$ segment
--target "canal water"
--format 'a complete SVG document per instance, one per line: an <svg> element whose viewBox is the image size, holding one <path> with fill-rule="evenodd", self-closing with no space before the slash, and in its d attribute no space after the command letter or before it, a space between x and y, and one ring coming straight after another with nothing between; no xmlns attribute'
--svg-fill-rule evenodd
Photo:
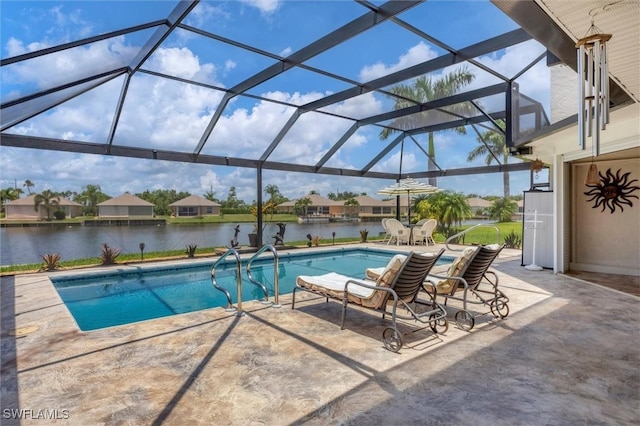
<svg viewBox="0 0 640 426"><path fill-rule="evenodd" d="M0 228L0 262L1 266L43 262L41 255L59 253L62 260L68 260L100 256L102 244L107 243L110 247L122 249L122 253L140 253L140 243L145 243L145 252L184 249L189 245L196 245L200 247L227 247L234 236L236 223L187 225L172 224L153 226L107 226L95 227L79 226L59 227L16 227ZM323 239L331 239L334 231L336 238L359 237L361 229L367 229L370 236L376 236L384 230L379 222L332 222L330 223L313 223L307 224L287 223L284 241L307 241L306 235L319 236ZM253 229L253 223L241 223L237 242L244 247L249 246L248 235ZM274 224L268 224L263 234L263 243L275 243L274 236L280 229Z"/></svg>

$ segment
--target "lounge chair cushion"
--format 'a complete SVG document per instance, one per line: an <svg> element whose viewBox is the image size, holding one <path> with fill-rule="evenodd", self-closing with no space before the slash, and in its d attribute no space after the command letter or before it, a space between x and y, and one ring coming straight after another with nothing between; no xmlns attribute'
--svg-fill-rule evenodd
<svg viewBox="0 0 640 426"><path fill-rule="evenodd" d="M389 287L406 259L405 255L396 255L389 262L375 282L355 279L345 275L334 273L328 273L323 275L313 276L298 276L296 281L299 286L304 287L336 299L343 300L345 284L349 280L382 287ZM349 302L361 305L365 307L374 308L379 307L387 293L360 286L355 283L350 283L347 288L348 292L347 297Z"/></svg>
<svg viewBox="0 0 640 426"><path fill-rule="evenodd" d="M376 280L376 286L383 287L390 287L399 271L404 263L407 257L406 255L395 255L389 262ZM381 291L376 291L372 296L367 299L363 299L359 301L353 301L367 307L374 308L379 307L383 299L388 293Z"/></svg>
<svg viewBox="0 0 640 426"><path fill-rule="evenodd" d="M371 279L369 280L377 281L385 272L391 268L396 268L396 271L399 266L396 266L398 262L401 264L406 260L406 255L398 254L392 257L385 267L371 268L366 268L365 273L366 279Z"/></svg>
<svg viewBox="0 0 640 426"><path fill-rule="evenodd" d="M298 285L320 293L326 294L331 297L338 299L344 298L345 283L349 280L359 281L371 286L373 283L362 280L356 280L351 277L332 272L323 275L307 276L302 275L297 277L296 281ZM354 283L350 283L347 289L350 295L360 298L369 298L375 290L360 286Z"/></svg>
<svg viewBox="0 0 640 426"><path fill-rule="evenodd" d="M478 247L468 247L463 250L460 256L456 257L450 266L445 275L451 277L460 277L460 275L468 261L472 258ZM441 280L434 278L429 280L434 282L437 288L437 293L451 293L455 287L457 291L457 286L460 282L456 280L448 279Z"/></svg>

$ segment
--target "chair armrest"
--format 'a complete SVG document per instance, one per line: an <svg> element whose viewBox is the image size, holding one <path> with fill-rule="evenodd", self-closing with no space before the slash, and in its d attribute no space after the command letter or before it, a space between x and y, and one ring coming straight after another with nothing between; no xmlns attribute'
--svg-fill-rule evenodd
<svg viewBox="0 0 640 426"><path fill-rule="evenodd" d="M429 276L428 274L426 281L430 283L432 285L436 285L428 278L436 278L444 280L447 279L451 279L462 282L466 290L469 287L467 282L464 278L460 277L449 276L443 275L430 274Z"/></svg>
<svg viewBox="0 0 640 426"><path fill-rule="evenodd" d="M435 298L436 300L438 294L437 287L435 284L429 281L424 281L422 284L422 288L435 302ZM426 286L430 287L431 289L432 290L427 290Z"/></svg>
<svg viewBox="0 0 640 426"><path fill-rule="evenodd" d="M483 276L494 288L497 288L498 286L498 277L496 273L492 271L488 270L487 270ZM494 279L489 279L489 277L487 277L487 274L490 274L493 278Z"/></svg>
<svg viewBox="0 0 640 426"><path fill-rule="evenodd" d="M366 284L363 282L359 280L348 280L345 284L345 293L346 291L347 293L349 284L352 284L371 289L378 290L389 291L387 292L395 293L396 292L392 289L388 287L384 286L379 286ZM374 282L376 281L371 281Z"/></svg>
<svg viewBox="0 0 640 426"><path fill-rule="evenodd" d="M389 293L393 296L394 300L394 307L397 303L398 299L397 294L392 288L384 286L369 285L357 280L349 280L345 283L344 294L344 301L348 300L348 288L349 284L357 285L363 287L378 290L384 291Z"/></svg>

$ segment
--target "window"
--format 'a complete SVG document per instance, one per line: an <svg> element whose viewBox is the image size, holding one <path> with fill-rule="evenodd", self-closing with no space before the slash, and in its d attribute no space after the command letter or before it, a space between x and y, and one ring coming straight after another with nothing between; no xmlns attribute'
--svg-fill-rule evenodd
<svg viewBox="0 0 640 426"><path fill-rule="evenodd" d="M197 207L179 207L178 210L178 216L196 216L198 215L198 211Z"/></svg>

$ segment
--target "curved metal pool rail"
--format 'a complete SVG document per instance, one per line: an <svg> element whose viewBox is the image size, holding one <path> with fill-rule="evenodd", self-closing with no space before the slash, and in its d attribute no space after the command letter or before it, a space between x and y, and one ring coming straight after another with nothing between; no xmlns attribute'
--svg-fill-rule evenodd
<svg viewBox="0 0 640 426"><path fill-rule="evenodd" d="M496 243L500 244L500 232L499 228L493 225L481 224L477 224L460 232L454 235L449 237L445 242L445 243L447 250L454 251L461 251L464 249L458 249L460 250L450 248L449 246L449 242L454 239L455 239L464 234L476 228L481 227L490 227L496 230L497 234L497 239Z"/></svg>
<svg viewBox="0 0 640 426"><path fill-rule="evenodd" d="M274 303L270 306L278 308L282 306L279 303L279 256L274 246L275 245L268 244L262 246L249 260L247 263L246 270L247 276L250 282L260 287L264 294L265 299L262 303L269 303L268 290L264 284L253 278L251 271L251 265L254 260L258 258L258 256L268 250L272 252L274 257L274 276L273 280L274 290Z"/></svg>
<svg viewBox="0 0 640 426"><path fill-rule="evenodd" d="M238 316L243 315L242 306L242 283L241 260L238 252L235 248L230 248L214 263L211 269L211 275L212 285L217 289L226 295L228 303L226 310L229 311L236 311ZM229 254L233 254L236 259L237 292L237 305L234 309L230 292L218 285L215 275L216 273L216 268Z"/></svg>

